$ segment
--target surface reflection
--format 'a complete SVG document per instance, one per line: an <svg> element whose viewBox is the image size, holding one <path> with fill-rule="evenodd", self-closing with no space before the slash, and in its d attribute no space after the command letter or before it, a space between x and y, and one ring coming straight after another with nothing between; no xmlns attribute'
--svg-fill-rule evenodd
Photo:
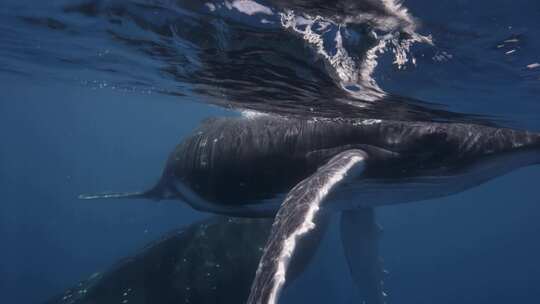
<svg viewBox="0 0 540 304"><path fill-rule="evenodd" d="M448 111L441 105L391 93L383 89L373 72L381 66L392 66L396 69L414 65L415 58L411 48L415 45L431 46L430 36L419 34L417 22L405 8L390 1L352 1L316 2L309 5L304 1L244 1L100 1L68 2L49 7L41 14L28 16L24 10L15 10L18 22L28 27L54 32L61 41L39 41L40 50L28 47L29 51L41 53L38 64L69 71L76 67L82 84L94 87L150 93L158 93L190 98L196 96L198 100L230 108L286 115L436 121L475 121L480 117ZM25 74L33 70L26 66L35 61L38 56L11 51L8 55L25 62L18 69ZM73 73L55 73L52 78L74 77ZM26 38L24 42L33 45L35 38Z"/></svg>

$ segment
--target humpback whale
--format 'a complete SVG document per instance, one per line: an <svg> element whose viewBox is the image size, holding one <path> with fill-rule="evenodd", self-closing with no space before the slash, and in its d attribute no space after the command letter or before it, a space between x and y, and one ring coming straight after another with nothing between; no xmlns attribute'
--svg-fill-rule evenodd
<svg viewBox="0 0 540 304"><path fill-rule="evenodd" d="M49 299L46 304L138 303L143 304L173 304L182 303L217 304L244 303L248 297L252 280L262 253L261 249L264 245L272 224L272 218L260 218L256 219L213 216L170 232L159 239L145 246L140 252L119 261L104 271L96 272L78 283ZM299 256L289 276L289 280L293 280L303 272L313 253L308 250ZM315 243L322 235L324 228L313 234Z"/></svg>
<svg viewBox="0 0 540 304"><path fill-rule="evenodd" d="M397 121L387 120L294 118L263 114L234 117L209 119L176 147L169 157L160 180L155 186L144 192L81 195L80 199L117 198L176 199L184 201L197 210L233 216L254 217L275 217L273 225L254 279L248 303L276 303L287 276L289 263L298 241L308 236L326 213L341 212L342 240L353 279L359 284L371 284L375 292L366 294L366 303L384 303L379 268L374 266L377 262L376 242L377 228L373 219L373 207L410 202L445 196L460 192L521 167L540 163L540 133L466 123ZM373 263L360 262L353 257L363 256Z"/></svg>
<svg viewBox="0 0 540 304"><path fill-rule="evenodd" d="M232 303L241 303L246 301L251 283L261 254L259 248L263 246L271 226L271 219L230 218L218 216L214 216L166 234L162 238L147 245L140 252L119 261L105 271L97 272L45 302L49 304L131 303L152 304L197 303L201 304Z"/></svg>

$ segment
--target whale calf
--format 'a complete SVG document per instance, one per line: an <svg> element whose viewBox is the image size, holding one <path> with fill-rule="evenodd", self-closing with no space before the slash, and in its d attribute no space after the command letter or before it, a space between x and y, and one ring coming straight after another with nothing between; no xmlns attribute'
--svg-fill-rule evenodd
<svg viewBox="0 0 540 304"><path fill-rule="evenodd" d="M371 291L364 295L365 303L384 303L376 250L377 228L373 218L373 207L410 202L445 196L460 192L521 167L540 163L540 133L466 123L393 121L389 120L292 118L262 114L237 117L209 119L176 147L169 157L160 180L153 188L145 192L80 195L80 199L119 198L174 199L185 201L197 210L234 216L257 217L276 216L253 283L248 303L277 303L280 292L286 281L290 258L295 251L297 242L310 234L319 221L331 212L342 212L342 241L352 277L358 284L371 285ZM363 263L354 257L364 257Z"/></svg>

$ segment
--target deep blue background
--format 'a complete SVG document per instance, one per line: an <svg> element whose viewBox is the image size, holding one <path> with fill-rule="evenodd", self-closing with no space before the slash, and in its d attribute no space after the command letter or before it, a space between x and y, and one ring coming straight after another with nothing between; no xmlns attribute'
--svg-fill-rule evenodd
<svg viewBox="0 0 540 304"><path fill-rule="evenodd" d="M102 270L120 258L131 254L166 231L186 225L204 216L179 202L119 201L80 201L75 198L81 193L146 189L158 178L169 151L205 117L236 114L216 107L205 105L195 98L184 98L179 103L177 97L102 89L23 76L3 71L0 78L0 302L10 304L39 303L93 273ZM522 169L461 194L438 200L380 208L377 216L385 231L382 240L382 252L389 275L385 281L390 303L537 303L540 298L540 245L537 238L540 230L539 166ZM449 17L444 13L448 6L461 6L451 20L465 31L471 27L488 29L502 39L508 37L508 26L520 27L527 34L520 61L502 61L495 72L482 69L499 60L496 50L484 53L487 62L475 61L474 44L458 43L452 52L469 54L478 65L471 67L468 62L457 64L425 65L382 82L387 87L408 95L440 101L454 108L480 113L496 114L511 120L510 124L540 130L538 97L540 78L520 78L524 64L537 61L538 10L531 8L521 11L518 3L514 5L498 1L474 5L466 1L443 2L428 9L419 1L410 1L411 10L427 24ZM334 227L307 273L284 293L284 303L354 303L354 294ZM501 71L509 71L510 79L503 78ZM440 41L442 45L452 46L451 41ZM483 18L471 13L481 11Z"/></svg>

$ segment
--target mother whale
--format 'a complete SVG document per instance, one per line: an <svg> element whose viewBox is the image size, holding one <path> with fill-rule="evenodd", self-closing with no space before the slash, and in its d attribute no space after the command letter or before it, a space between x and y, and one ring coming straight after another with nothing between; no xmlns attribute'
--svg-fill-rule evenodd
<svg viewBox="0 0 540 304"><path fill-rule="evenodd" d="M366 303L383 303L380 270L356 258L360 256L375 262L378 254L373 244L377 230L373 218L373 207L421 200L444 196L460 192L520 167L540 163L540 134L524 131L461 123L385 121L377 120L287 118L267 115L256 115L243 117L210 119L191 135L178 145L169 158L162 176L158 184L146 192L81 195L81 199L118 198L179 199L199 210L236 216L271 216L277 214L254 281L248 303L276 303L285 279L286 270L297 241L313 229L319 217L329 211L342 211L342 239L352 276L360 284L371 284L372 293L366 295Z"/></svg>

